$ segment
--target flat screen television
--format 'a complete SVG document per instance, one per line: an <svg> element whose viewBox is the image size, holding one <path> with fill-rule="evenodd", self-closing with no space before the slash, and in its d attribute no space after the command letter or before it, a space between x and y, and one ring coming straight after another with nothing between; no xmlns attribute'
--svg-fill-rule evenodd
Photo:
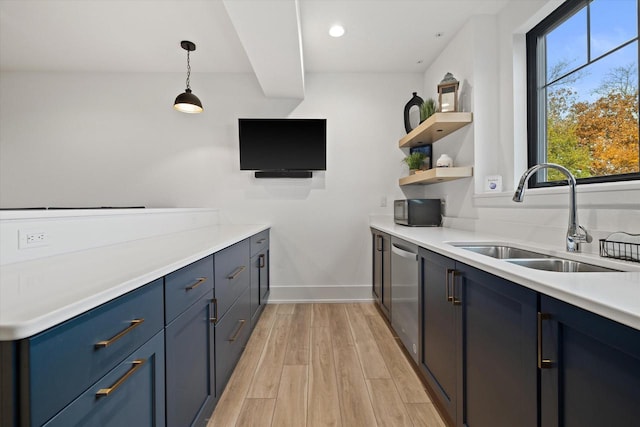
<svg viewBox="0 0 640 427"><path fill-rule="evenodd" d="M309 171L326 170L326 119L293 119L239 118L239 135L240 169L245 170L283 172L290 171Z"/></svg>

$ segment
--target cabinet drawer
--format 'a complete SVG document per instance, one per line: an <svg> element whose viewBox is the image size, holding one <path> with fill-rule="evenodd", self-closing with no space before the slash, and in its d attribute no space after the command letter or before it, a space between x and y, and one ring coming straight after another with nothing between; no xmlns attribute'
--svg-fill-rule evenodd
<svg viewBox="0 0 640 427"><path fill-rule="evenodd" d="M251 242L251 256L255 255L264 249L269 247L269 230L265 230L255 235L250 238Z"/></svg>
<svg viewBox="0 0 640 427"><path fill-rule="evenodd" d="M22 342L28 355L30 365L27 382L31 396L30 408L22 408L31 412L31 425L41 425L69 403L88 387L124 360L124 358L163 328L163 303L162 278L147 285Z"/></svg>
<svg viewBox="0 0 640 427"><path fill-rule="evenodd" d="M250 321L250 290L248 287L229 310L226 316L219 321L215 326L215 338L216 396L220 397L225 386L239 358L250 335L251 330Z"/></svg>
<svg viewBox="0 0 640 427"><path fill-rule="evenodd" d="M213 256L208 256L165 276L165 320L167 325L187 308L201 298L205 294L213 289Z"/></svg>
<svg viewBox="0 0 640 427"><path fill-rule="evenodd" d="M249 263L250 247L250 242L248 238L215 254L215 288L214 292L217 303L217 307L216 318L221 319L239 296L249 287L250 279L250 267Z"/></svg>
<svg viewBox="0 0 640 427"><path fill-rule="evenodd" d="M133 353L106 375L94 384L68 406L47 423L45 427L66 427L73 426L94 427L149 426L164 427L164 338L161 331L149 341Z"/></svg>

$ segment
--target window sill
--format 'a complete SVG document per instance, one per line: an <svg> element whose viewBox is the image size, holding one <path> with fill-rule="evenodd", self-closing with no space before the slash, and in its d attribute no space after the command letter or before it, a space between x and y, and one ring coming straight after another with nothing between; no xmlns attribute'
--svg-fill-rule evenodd
<svg viewBox="0 0 640 427"><path fill-rule="evenodd" d="M610 183L586 184L577 186L577 200L579 208L610 209L640 209L640 181L627 181ZM559 208L568 206L567 186L560 187L527 189L524 202L528 207L537 208ZM482 193L473 195L474 207L511 208L516 208L522 205L512 201L513 191L496 193Z"/></svg>

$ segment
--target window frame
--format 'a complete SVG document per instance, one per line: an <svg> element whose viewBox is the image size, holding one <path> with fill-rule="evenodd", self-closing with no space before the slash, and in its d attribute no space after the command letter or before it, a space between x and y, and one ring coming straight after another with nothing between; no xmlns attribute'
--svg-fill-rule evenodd
<svg viewBox="0 0 640 427"><path fill-rule="evenodd" d="M575 13L590 4L592 0L567 0L526 34L527 127L527 150L528 168L541 163L542 149L546 149L546 144L542 144L540 134L546 135L546 120L538 120L541 116L546 118L546 104L538 100L538 75L546 75L546 61L539 51L539 44L544 42L542 36L563 23ZM577 185L640 180L640 172L583 178L576 178ZM530 179L529 188L547 188L568 185L567 180L555 181L540 181L535 173ZM640 86L640 34L637 35L638 61L638 81ZM589 50L590 22L590 16L587 12L588 48ZM640 3L637 8L638 16L638 32L640 33ZM616 48L616 50L626 46L629 42ZM639 145L640 143L640 119L639 121ZM590 52L587 60L591 61Z"/></svg>

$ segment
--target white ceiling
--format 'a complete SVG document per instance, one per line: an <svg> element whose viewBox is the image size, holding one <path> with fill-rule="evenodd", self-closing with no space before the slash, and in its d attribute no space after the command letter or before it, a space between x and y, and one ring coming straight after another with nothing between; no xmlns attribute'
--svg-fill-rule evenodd
<svg viewBox="0 0 640 427"><path fill-rule="evenodd" d="M252 72L252 66L221 0L0 0L0 70L140 72L184 71L186 58L178 42L187 39L197 43L197 50L191 56L193 72ZM422 72L470 16L477 14L495 14L510 0L298 0L305 72ZM331 38L327 33L329 26L340 21L348 32L340 39ZM444 32L444 37L436 38L436 32ZM272 20L278 24L278 16ZM226 0L240 2L246 0Z"/></svg>

